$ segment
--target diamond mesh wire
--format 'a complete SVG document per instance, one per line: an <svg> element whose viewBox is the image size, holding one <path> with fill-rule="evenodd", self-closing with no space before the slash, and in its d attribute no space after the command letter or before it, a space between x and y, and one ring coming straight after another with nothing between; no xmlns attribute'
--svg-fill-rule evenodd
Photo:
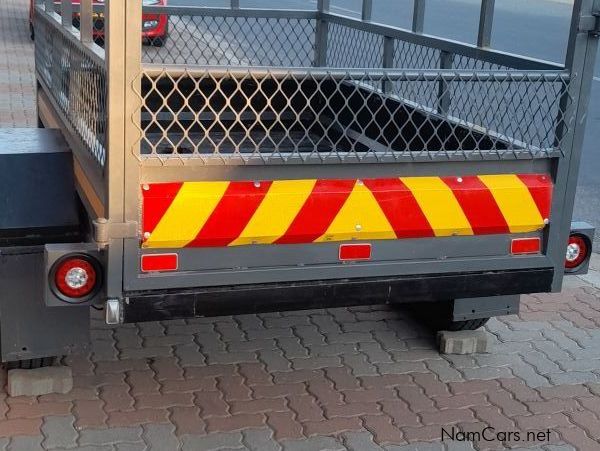
<svg viewBox="0 0 600 451"><path fill-rule="evenodd" d="M311 66L314 60L314 40L316 21L309 19L239 17L223 17L180 15L170 15L168 19L168 38L146 38L143 53L143 61L147 63L164 64L203 65L263 66L277 66L304 67Z"/></svg>
<svg viewBox="0 0 600 451"><path fill-rule="evenodd" d="M107 92L105 67L99 63L98 58L94 58L73 41L65 36L58 25L53 24L44 14L37 14L35 19L36 35L35 56L37 73L48 87L47 94L51 96L92 157L103 167L106 160L106 135L107 127L106 104Z"/></svg>
<svg viewBox="0 0 600 451"><path fill-rule="evenodd" d="M265 70L225 69L184 70L180 72L148 70L142 75L141 152L143 158L153 157L163 160L177 158L185 161L191 158L207 162L307 162L394 161L424 158L480 158L490 155L497 157L535 157L552 155L561 145L554 142L554 133L559 121L569 125L558 112L559 94L568 88L568 80L560 74L487 73L447 71L333 71L279 69ZM452 101L444 112L440 101L448 92ZM423 93L429 93L433 103L410 100L423 98Z"/></svg>

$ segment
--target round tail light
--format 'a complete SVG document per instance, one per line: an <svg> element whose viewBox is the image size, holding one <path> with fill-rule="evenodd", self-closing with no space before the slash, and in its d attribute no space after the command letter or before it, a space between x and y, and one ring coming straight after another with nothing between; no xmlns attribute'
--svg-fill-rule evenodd
<svg viewBox="0 0 600 451"><path fill-rule="evenodd" d="M589 246L587 240L582 235L574 234L569 237L566 254L565 267L569 270L573 270L577 268L586 261L589 255Z"/></svg>
<svg viewBox="0 0 600 451"><path fill-rule="evenodd" d="M69 255L62 258L55 263L50 274L50 283L54 292L58 297L67 302L82 302L90 298L97 293L100 286L100 267L97 261L90 256L77 254L79 255Z"/></svg>

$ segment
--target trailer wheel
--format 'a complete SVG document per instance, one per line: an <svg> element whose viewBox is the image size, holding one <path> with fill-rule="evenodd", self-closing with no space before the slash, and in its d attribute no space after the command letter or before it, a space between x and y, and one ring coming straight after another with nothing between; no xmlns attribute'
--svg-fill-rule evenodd
<svg viewBox="0 0 600 451"><path fill-rule="evenodd" d="M10 362L7 363L6 366L8 370L17 369L34 369L51 366L54 364L56 357L45 357L43 358L29 359Z"/></svg>
<svg viewBox="0 0 600 451"><path fill-rule="evenodd" d="M450 322L446 330L453 331L475 330L484 326L488 322L490 318L480 318L476 319L463 321L454 321Z"/></svg>

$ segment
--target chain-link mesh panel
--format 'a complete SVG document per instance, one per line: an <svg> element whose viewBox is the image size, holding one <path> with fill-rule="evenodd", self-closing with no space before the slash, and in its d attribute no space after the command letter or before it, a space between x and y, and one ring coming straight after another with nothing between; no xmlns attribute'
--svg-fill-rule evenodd
<svg viewBox="0 0 600 451"><path fill-rule="evenodd" d="M378 68L382 67L383 61L383 36L349 27L335 23L331 23L328 30L327 61L327 66L337 68Z"/></svg>
<svg viewBox="0 0 600 451"><path fill-rule="evenodd" d="M150 19L163 24L152 30L144 30L144 41L143 61L148 63L163 64L257 66L275 66L304 67L311 66L314 60L315 31L316 21L311 19L241 17L219 17L195 15L144 14L144 24L150 23Z"/></svg>
<svg viewBox="0 0 600 451"><path fill-rule="evenodd" d="M67 37L57 24L43 14L36 14L36 35L35 56L37 73L48 87L47 94L51 96L65 117L90 153L100 165L104 166L106 158L106 75L104 65L100 64L99 57L93 57L75 41Z"/></svg>
<svg viewBox="0 0 600 451"><path fill-rule="evenodd" d="M141 154L143 158L173 159L232 162L307 162L393 161L436 158L527 157L549 156L559 150L561 143L554 140L554 131L560 122L566 127L569 123L559 112L560 93L567 89L567 77L559 73L464 72L452 71L296 70L246 70L242 69L162 71L148 69L141 77ZM427 102L414 101L427 97Z"/></svg>

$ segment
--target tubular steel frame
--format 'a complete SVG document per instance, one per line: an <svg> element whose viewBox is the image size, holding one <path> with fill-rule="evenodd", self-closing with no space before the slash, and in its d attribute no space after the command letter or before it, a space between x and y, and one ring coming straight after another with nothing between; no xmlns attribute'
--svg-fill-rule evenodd
<svg viewBox="0 0 600 451"><path fill-rule="evenodd" d="M164 72L173 76L180 73L211 70L214 75L225 69L194 65L174 66L143 63L141 45L142 14L163 14L237 18L311 19L315 21L314 66L325 67L328 60L328 34L332 24L382 36L381 69L367 71L370 77L379 82L383 92L390 92L395 80L428 79L439 84L437 111L447 114L451 100L447 83L470 77L510 78L511 82L535 77L564 80L560 105L564 121L559 120L555 135L561 151L539 156L553 173L556 183L551 222L546 232L547 256L518 259L518 267L539 267L553 265L555 272L554 289L559 291L562 281L564 254L572 213L597 44L599 0L575 0L565 63L558 64L491 49L495 0L482 0L477 44L471 45L422 33L426 0L414 0L412 30L373 23L372 18L372 0L363 0L360 20L333 13L327 0L319 0L316 11L266 10L241 8L238 0L231 0L230 8L142 7L142 2L114 2L107 0L105 10L105 50L93 43L92 0L82 0L80 6L73 6L71 0L61 1L61 15L56 14L53 0L36 0L36 20L43 20L80 52L101 66L106 75L105 86L107 131L105 147L106 159L102 166L92 159L87 145L80 137L71 119L60 110L57 99L37 69L41 88L53 107L85 176L92 182L105 206L107 223L116 225L115 230L126 230L118 225L139 222L139 187L142 182L168 180L175 176L180 180L206 179L221 177L250 179L275 172L278 168L258 165L244 172L231 167L213 171L204 165L183 166L182 161L171 161L158 165L150 160L139 160L141 125L141 73ZM139 252L138 236L109 232L107 290L109 298L121 298L124 287L141 290L146 284L134 282L139 274L137 256ZM394 46L397 40L439 51L439 71L386 70L393 67ZM434 173L449 171L448 164L455 165L466 173L485 166L490 173L502 170L481 160L471 163L465 157L453 163L425 158L410 160L415 163L426 162ZM458 261L426 263L439 272L468 270L479 263L463 259ZM472 59L502 70L452 70L454 56ZM516 167L532 171L536 165L531 155L507 160L505 168ZM358 165L334 165L317 169L332 174L362 172ZM515 259L491 259L490 268L510 268L515 266ZM172 286L192 286L194 274L187 274L183 282L172 276L168 283ZM303 177L305 169L293 166L284 170L293 178ZM74 28L69 18L77 8L80 14L80 30ZM414 264L412 269L393 265L391 273L420 271ZM393 171L392 166L379 163L367 170ZM334 272L343 275L362 270L337 268ZM224 282L229 278L217 276L210 283ZM323 76L333 76L335 70L323 70ZM304 273L320 274L319 270L304 269ZM246 68L246 72L260 73L258 68ZM367 272L379 272L375 263ZM299 68L278 68L286 73ZM398 164L397 173L407 170ZM318 74L319 69L309 69L310 73ZM228 68L227 73L232 74L236 69ZM512 68L509 74L501 68ZM151 285L161 285L156 279ZM429 171L418 168L417 173Z"/></svg>

